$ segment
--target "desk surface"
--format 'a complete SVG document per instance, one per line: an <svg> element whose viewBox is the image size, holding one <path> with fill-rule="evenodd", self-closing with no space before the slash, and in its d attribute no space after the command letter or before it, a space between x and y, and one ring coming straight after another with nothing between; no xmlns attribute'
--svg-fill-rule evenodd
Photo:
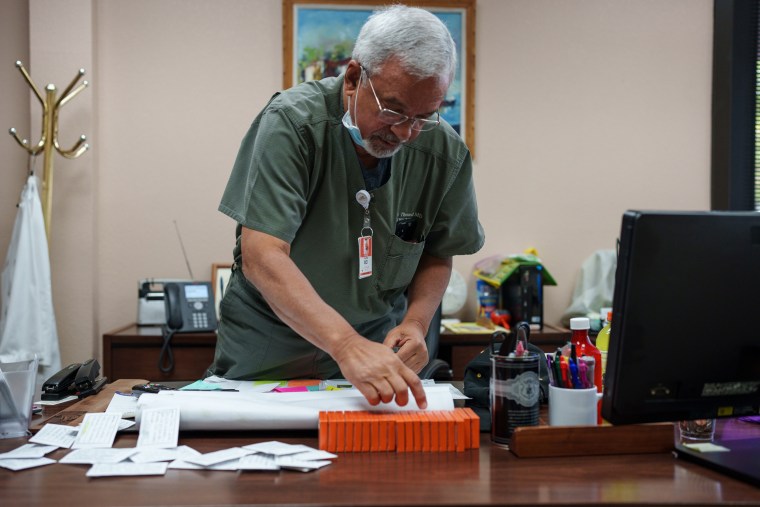
<svg viewBox="0 0 760 507"><path fill-rule="evenodd" d="M270 472L241 472L170 470L161 477L134 477L86 478L88 466L56 464L18 472L0 469L0 505L53 505L79 498L91 505L229 505L252 504L347 505L563 505L616 504L635 505L676 503L681 505L760 504L760 489L689 462L677 460L670 453L566 458L518 458L505 449L490 445L489 434L482 434L480 449L459 453L341 453L331 466L309 473L288 471ZM179 442L204 453L231 447L272 440L317 446L317 432L182 432ZM134 447L137 434L118 435L115 447ZM0 453L25 443L25 439L0 440ZM69 451L59 450L47 456L59 459Z"/></svg>

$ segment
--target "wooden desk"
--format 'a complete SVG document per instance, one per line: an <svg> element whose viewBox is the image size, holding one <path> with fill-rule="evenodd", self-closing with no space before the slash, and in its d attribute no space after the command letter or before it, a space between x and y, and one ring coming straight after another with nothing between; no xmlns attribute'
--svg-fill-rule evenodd
<svg viewBox="0 0 760 507"><path fill-rule="evenodd" d="M103 375L109 379L132 378L147 378L154 382L196 380L205 377L206 370L213 362L216 340L216 333L177 333L172 337L171 344L174 357L174 369L167 374L159 370L158 363L163 341L162 326L139 326L131 324L112 331L103 335Z"/></svg>
<svg viewBox="0 0 760 507"><path fill-rule="evenodd" d="M440 334L438 357L447 362L452 368L454 380L463 380L464 372L467 364L485 348L489 346L491 334L470 333L466 334L454 333L447 330ZM558 346L562 346L570 340L571 334L570 330L551 325L545 324L541 331L531 331L530 341L547 352L554 352Z"/></svg>
<svg viewBox="0 0 760 507"><path fill-rule="evenodd" d="M109 332L103 335L103 375L109 379L130 378L148 378L155 382L195 380L203 377L206 369L213 362L216 340L216 333L179 333L174 335L172 339L175 367L170 373L162 373L157 366L163 341L161 326L140 326L130 324ZM438 356L450 365L454 373L453 380L463 380L465 367L472 359L490 343L490 334L457 334L446 331L440 337ZM541 331L531 331L531 342L549 352L566 343L570 338L570 330L546 324Z"/></svg>
<svg viewBox="0 0 760 507"><path fill-rule="evenodd" d="M89 466L57 464L16 472L0 468L0 505L51 505L83 503L100 506L117 505L239 505L243 504L431 506L448 505L652 505L676 504L685 505L760 504L760 489L689 462L676 460L670 453L566 458L518 458L507 450L491 445L489 434L482 434L480 449L459 453L341 453L332 465L310 473L288 471L268 472L235 472L188 470L169 470L165 476L90 478L84 476ZM257 432L225 432L181 433L179 442L203 453L270 440L317 446L317 432ZM137 434L122 433L117 436L115 447L134 447ZM26 439L0 440L0 453L25 443ZM69 451L59 450L47 456L58 460ZM87 400L89 410L95 410L95 398ZM75 404L68 410L78 412Z"/></svg>

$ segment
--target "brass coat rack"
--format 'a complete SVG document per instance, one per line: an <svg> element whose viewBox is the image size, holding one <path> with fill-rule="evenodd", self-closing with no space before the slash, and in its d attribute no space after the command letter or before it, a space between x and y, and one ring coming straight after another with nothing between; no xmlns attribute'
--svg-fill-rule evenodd
<svg viewBox="0 0 760 507"><path fill-rule="evenodd" d="M85 73L85 69L80 69L77 75L63 92L60 97L56 98L57 87L53 84L48 84L45 89L46 93L44 97L31 78L21 61L16 61L15 65L20 71L26 81L32 89L42 106L42 122L41 137L38 143L32 146L27 139L20 139L15 128L10 128L9 132L22 147L32 156L37 156L42 151L44 155L42 186L42 207L47 239L49 244L50 237L53 179L53 164L54 150L64 157L71 159L77 158L89 148L85 135L81 135L79 139L70 150L62 150L58 142L58 118L60 109L88 85L87 80L76 86Z"/></svg>

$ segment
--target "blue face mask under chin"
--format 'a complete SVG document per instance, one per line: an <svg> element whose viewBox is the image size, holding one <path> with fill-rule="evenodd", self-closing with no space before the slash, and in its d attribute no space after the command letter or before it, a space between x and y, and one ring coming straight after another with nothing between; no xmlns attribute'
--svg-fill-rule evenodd
<svg viewBox="0 0 760 507"><path fill-rule="evenodd" d="M364 148L364 143L359 128L354 124L350 114L351 97L349 95L349 102L347 110L342 118L342 122L348 131L354 143L358 146ZM356 104L353 112L356 114Z"/></svg>

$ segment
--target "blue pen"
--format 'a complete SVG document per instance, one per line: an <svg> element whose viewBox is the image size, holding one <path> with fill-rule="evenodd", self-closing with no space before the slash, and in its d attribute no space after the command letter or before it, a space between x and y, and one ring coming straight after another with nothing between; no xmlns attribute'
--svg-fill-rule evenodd
<svg viewBox="0 0 760 507"><path fill-rule="evenodd" d="M580 389L582 386L580 380L578 376L578 368L575 362L571 360L569 363L573 388Z"/></svg>

